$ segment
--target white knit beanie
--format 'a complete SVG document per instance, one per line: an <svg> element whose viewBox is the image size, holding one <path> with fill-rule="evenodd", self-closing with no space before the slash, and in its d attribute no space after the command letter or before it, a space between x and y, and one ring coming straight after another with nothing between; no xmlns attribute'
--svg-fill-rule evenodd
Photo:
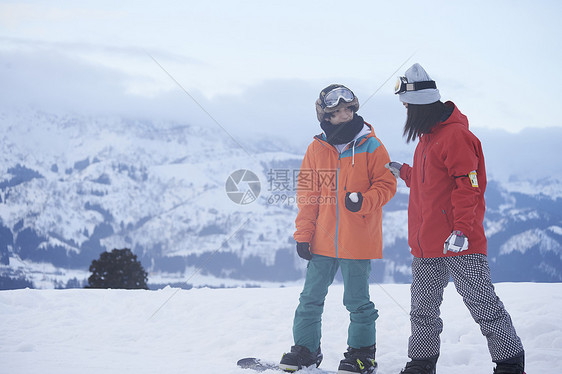
<svg viewBox="0 0 562 374"><path fill-rule="evenodd" d="M441 97L438 88L430 88L414 91L409 91L399 94L400 101L410 104L430 104L439 101ZM405 72L405 76L409 84L410 83L424 81L430 81L432 80L424 69L420 64L416 63Z"/></svg>

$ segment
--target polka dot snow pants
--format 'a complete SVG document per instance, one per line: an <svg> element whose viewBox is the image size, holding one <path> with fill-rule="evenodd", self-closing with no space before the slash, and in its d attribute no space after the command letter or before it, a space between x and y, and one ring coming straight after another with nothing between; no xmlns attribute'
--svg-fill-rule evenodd
<svg viewBox="0 0 562 374"><path fill-rule="evenodd" d="M448 283L451 275L457 291L462 297L473 318L480 326L482 334L486 337L492 361L497 362L511 358L523 352L523 346L514 328L510 317L503 304L496 295L491 280L487 257L481 254L469 254L460 256L439 258L414 258L412 264L413 281L411 287L411 335L408 348L408 356L413 359L435 358L439 355L440 347L440 334L443 328L443 324L440 315L440 307L443 297L443 292Z"/></svg>

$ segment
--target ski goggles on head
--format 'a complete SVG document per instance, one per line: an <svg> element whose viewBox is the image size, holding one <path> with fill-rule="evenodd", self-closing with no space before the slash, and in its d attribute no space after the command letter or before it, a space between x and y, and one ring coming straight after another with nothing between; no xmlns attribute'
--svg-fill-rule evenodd
<svg viewBox="0 0 562 374"><path fill-rule="evenodd" d="M322 99L322 103L324 108L333 108L337 106L341 100L346 101L344 102L348 103L352 102L355 98L355 96L351 90L345 87L337 87L328 92Z"/></svg>
<svg viewBox="0 0 562 374"><path fill-rule="evenodd" d="M406 77L402 76L398 78L395 87L395 94L399 94L404 93L411 91L416 91L426 89L432 89L430 88L436 89L436 85L435 81L422 81L409 83Z"/></svg>

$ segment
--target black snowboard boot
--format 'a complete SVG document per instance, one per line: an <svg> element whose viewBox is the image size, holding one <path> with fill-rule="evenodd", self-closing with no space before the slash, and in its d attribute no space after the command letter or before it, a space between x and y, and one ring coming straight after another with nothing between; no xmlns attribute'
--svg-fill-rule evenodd
<svg viewBox="0 0 562 374"><path fill-rule="evenodd" d="M299 345L291 346L291 352L287 353L283 355L279 365L280 369L289 372L294 372L303 368L308 367L314 365L317 367L319 366L323 358L320 347L318 349L315 353L310 352L308 348Z"/></svg>
<svg viewBox="0 0 562 374"><path fill-rule="evenodd" d="M409 363L408 361L405 368L399 374L436 374L436 359L419 360L413 359Z"/></svg>
<svg viewBox="0 0 562 374"><path fill-rule="evenodd" d="M493 372L495 374L525 374L523 366L518 364L501 364L499 362Z"/></svg>
<svg viewBox="0 0 562 374"><path fill-rule="evenodd" d="M344 354L345 357L340 363L337 374L371 374L375 372L378 364L375 361L375 357L376 345L372 345L374 346L357 349L350 347L348 349Z"/></svg>
<svg viewBox="0 0 562 374"><path fill-rule="evenodd" d="M493 373L496 374L525 374L524 369L524 352L512 358L497 362L496 363L496 367Z"/></svg>

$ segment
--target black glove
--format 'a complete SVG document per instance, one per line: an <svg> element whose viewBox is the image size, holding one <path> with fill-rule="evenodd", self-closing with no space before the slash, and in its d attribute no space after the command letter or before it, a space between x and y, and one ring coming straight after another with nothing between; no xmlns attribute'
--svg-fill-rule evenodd
<svg viewBox="0 0 562 374"><path fill-rule="evenodd" d="M312 255L310 251L310 244L307 242L297 242L296 248L297 250L298 255L302 258L306 260L310 260L312 257Z"/></svg>
<svg viewBox="0 0 562 374"><path fill-rule="evenodd" d="M348 210L352 212L357 212L361 209L363 200L363 196L362 196L361 192L357 192L357 202L353 202L350 198L351 193L347 191L345 198L345 205Z"/></svg>

